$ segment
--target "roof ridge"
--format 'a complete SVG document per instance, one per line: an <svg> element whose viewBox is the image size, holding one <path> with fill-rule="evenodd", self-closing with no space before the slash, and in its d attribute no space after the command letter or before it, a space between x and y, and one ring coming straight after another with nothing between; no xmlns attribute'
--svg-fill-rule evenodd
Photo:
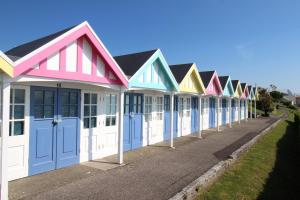
<svg viewBox="0 0 300 200"><path fill-rule="evenodd" d="M112 57L116 58L117 57L128 56L140 54L153 52L153 53L157 51L158 50L160 49L151 49L153 50L149 50L138 52L132 53L119 55L115 56Z"/></svg>

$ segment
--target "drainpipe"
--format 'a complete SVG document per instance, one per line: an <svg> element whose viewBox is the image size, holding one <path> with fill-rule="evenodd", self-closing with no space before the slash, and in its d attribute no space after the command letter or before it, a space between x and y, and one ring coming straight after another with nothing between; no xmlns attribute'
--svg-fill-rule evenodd
<svg viewBox="0 0 300 200"><path fill-rule="evenodd" d="M201 95L199 95L198 100L198 105L199 105L198 107L199 111L198 109L198 114L199 118L198 119L199 127L198 134L198 138L202 138L202 125L201 127L202 117L203 117L201 112L202 110L201 99Z"/></svg>
<svg viewBox="0 0 300 200"><path fill-rule="evenodd" d="M8 151L8 141L7 141L9 137L9 126L10 100L10 82L8 81L8 77L4 75L3 78L2 89L1 87L2 93L2 100L1 98L2 104L2 114L1 119L2 117L1 131L2 135L1 142L1 188L1 194L0 199L3 200L7 200L8 198L8 165L7 161Z"/></svg>
<svg viewBox="0 0 300 200"><path fill-rule="evenodd" d="M124 113L123 115L124 109L124 94L125 90L122 86L120 89L119 96L119 127L118 148L118 162L119 164L123 164L124 160L123 159L123 119Z"/></svg>
<svg viewBox="0 0 300 200"><path fill-rule="evenodd" d="M232 101L231 97L228 98L229 106L229 128L233 127L232 126Z"/></svg>
<svg viewBox="0 0 300 200"><path fill-rule="evenodd" d="M220 130L219 123L219 109L220 105L218 104L220 104L219 100L219 96L218 95L216 99L217 101L217 132L221 131Z"/></svg>
<svg viewBox="0 0 300 200"><path fill-rule="evenodd" d="M171 92L170 105L170 116L171 114L170 119L170 147L173 148L174 148L174 144L173 140L174 136L173 135L174 119L173 120L174 116L174 92Z"/></svg>

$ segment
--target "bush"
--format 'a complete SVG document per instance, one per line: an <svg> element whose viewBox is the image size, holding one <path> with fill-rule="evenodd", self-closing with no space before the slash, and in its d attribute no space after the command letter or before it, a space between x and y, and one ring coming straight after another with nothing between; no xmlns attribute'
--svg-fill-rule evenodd
<svg viewBox="0 0 300 200"><path fill-rule="evenodd" d="M298 112L294 112L294 122L297 127L298 127L298 131L300 127L300 113Z"/></svg>
<svg viewBox="0 0 300 200"><path fill-rule="evenodd" d="M287 107L293 110L297 110L297 109L294 105L290 105Z"/></svg>
<svg viewBox="0 0 300 200"><path fill-rule="evenodd" d="M287 107L291 106L291 103L286 101L283 101L282 104Z"/></svg>

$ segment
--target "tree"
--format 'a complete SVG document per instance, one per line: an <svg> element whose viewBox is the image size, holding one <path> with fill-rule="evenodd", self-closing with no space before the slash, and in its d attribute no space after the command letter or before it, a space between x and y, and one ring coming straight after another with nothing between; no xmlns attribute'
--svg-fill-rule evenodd
<svg viewBox="0 0 300 200"><path fill-rule="evenodd" d="M269 116L269 112L272 112L273 108L272 107L272 98L270 94L268 93L266 89L263 89L259 91L260 98L258 102L260 109L264 111L265 116Z"/></svg>
<svg viewBox="0 0 300 200"><path fill-rule="evenodd" d="M277 102L278 102L282 99L283 95L281 92L277 91L271 91L270 94L274 101Z"/></svg>

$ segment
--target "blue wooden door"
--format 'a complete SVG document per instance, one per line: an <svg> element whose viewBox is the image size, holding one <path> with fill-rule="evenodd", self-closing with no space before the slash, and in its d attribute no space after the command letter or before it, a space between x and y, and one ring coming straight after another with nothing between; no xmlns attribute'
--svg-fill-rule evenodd
<svg viewBox="0 0 300 200"><path fill-rule="evenodd" d="M210 98L209 101L209 128L215 128L215 119L216 115L215 104L215 98Z"/></svg>
<svg viewBox="0 0 300 200"><path fill-rule="evenodd" d="M124 112L123 137L124 151L127 151L139 148L142 146L142 142L143 138L142 136L143 130L143 95L141 94L130 93L126 93L124 96Z"/></svg>
<svg viewBox="0 0 300 200"><path fill-rule="evenodd" d="M199 125L199 116L198 111L199 113L198 104L198 97L192 97L191 102L191 109L192 107L191 114L191 132L193 133L197 133Z"/></svg>
<svg viewBox="0 0 300 200"><path fill-rule="evenodd" d="M164 98L164 136L163 134L164 138L164 142L165 141L170 139L170 97L169 95L165 95Z"/></svg>
<svg viewBox="0 0 300 200"><path fill-rule="evenodd" d="M79 121L80 107L80 91L75 89L58 89L58 121L61 121L57 125L57 168L68 166L79 162L79 139L80 125Z"/></svg>
<svg viewBox="0 0 300 200"><path fill-rule="evenodd" d="M232 109L231 119L233 123L235 120L235 116L236 106L235 99L232 99L231 105Z"/></svg>
<svg viewBox="0 0 300 200"><path fill-rule="evenodd" d="M178 137L178 96L174 96L174 102L173 113L174 111L173 116L174 114L173 119L173 137L176 138Z"/></svg>
<svg viewBox="0 0 300 200"><path fill-rule="evenodd" d="M80 99L80 90L60 89L56 88L38 87L31 87L30 124L30 136L29 159L29 175L32 175L71 165L79 162L79 133ZM65 101L66 93L68 93L68 102Z"/></svg>
<svg viewBox="0 0 300 200"><path fill-rule="evenodd" d="M227 114L226 116L227 112L227 100L226 99L222 99L222 125L226 125L226 118Z"/></svg>

